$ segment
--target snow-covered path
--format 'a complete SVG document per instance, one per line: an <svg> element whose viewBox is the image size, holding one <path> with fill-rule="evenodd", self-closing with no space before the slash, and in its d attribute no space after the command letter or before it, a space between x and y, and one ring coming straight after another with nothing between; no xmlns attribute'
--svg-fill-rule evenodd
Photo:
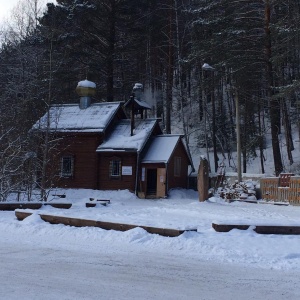
<svg viewBox="0 0 300 300"><path fill-rule="evenodd" d="M300 290L298 286L297 273L274 270L266 270L206 262L172 253L162 254L151 251L127 250L115 248L106 252L101 246L97 253L73 249L54 244L50 247L45 247L38 244L33 248L29 245L12 242L0 247L0 299L38 299L60 299L64 300L69 299L165 299L198 299L262 299L267 300L300 299Z"/></svg>

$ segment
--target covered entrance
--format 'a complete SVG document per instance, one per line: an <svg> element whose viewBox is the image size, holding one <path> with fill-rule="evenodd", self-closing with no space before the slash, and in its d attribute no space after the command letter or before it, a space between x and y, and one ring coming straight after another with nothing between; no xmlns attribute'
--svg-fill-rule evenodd
<svg viewBox="0 0 300 300"><path fill-rule="evenodd" d="M180 135L160 135L152 138L150 145L142 156L141 161L141 166L139 174L138 191L141 198L166 198L169 189L176 188L186 188L187 186L188 165L193 165Z"/></svg>
<svg viewBox="0 0 300 300"><path fill-rule="evenodd" d="M147 169L147 183L146 196L149 197L153 197L162 198L166 196L166 168L157 168L155 169Z"/></svg>
<svg viewBox="0 0 300 300"><path fill-rule="evenodd" d="M147 196L156 196L157 182L157 169L147 169L147 188L146 192Z"/></svg>

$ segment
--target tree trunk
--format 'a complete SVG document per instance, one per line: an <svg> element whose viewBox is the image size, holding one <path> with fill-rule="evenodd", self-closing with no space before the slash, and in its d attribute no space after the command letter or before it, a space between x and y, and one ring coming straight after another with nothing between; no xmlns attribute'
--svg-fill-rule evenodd
<svg viewBox="0 0 300 300"><path fill-rule="evenodd" d="M263 133L261 116L262 110L259 103L259 112L258 116L259 130L259 151L260 155L261 173L263 174L265 173L264 166L264 155L263 151L264 147L264 140Z"/></svg>
<svg viewBox="0 0 300 300"><path fill-rule="evenodd" d="M283 123L285 131L286 144L288 157L290 164L291 165L292 165L294 161L293 160L292 150L294 150L293 143L291 135L291 128L287 110L286 102L283 99L282 103L283 111Z"/></svg>
<svg viewBox="0 0 300 300"><path fill-rule="evenodd" d="M114 95L114 57L115 47L116 31L115 26L116 20L115 1L112 1L111 5L111 9L109 17L109 41L107 57L107 101L109 102L113 101Z"/></svg>
<svg viewBox="0 0 300 300"><path fill-rule="evenodd" d="M53 38L52 36L50 41L49 66L49 76L48 81L49 79L48 90L47 108L46 119L46 124L43 148L42 151L42 160L41 181L40 190L41 196L41 200L46 201L47 201L47 195L46 191L47 185L47 172L48 160L49 146L50 124L50 108L52 97L52 66L53 44Z"/></svg>
<svg viewBox="0 0 300 300"><path fill-rule="evenodd" d="M173 76L173 50L174 52L173 45L173 32L172 28L173 20L173 0L170 0L169 17L169 30L168 51L168 57L167 76L167 80L166 101L166 120L165 118L166 126L166 133L169 134L171 133L171 120L172 98Z"/></svg>
<svg viewBox="0 0 300 300"><path fill-rule="evenodd" d="M268 99L270 106L270 113L271 131L272 141L273 155L275 170L275 175L278 176L283 170L279 140L278 135L280 131L280 128L277 121L280 113L280 107L278 102L276 99L272 98L273 94L273 74L271 58L272 58L271 34L270 27L270 0L265 0L265 32L266 42L265 46L266 58L266 66L267 88L267 93Z"/></svg>

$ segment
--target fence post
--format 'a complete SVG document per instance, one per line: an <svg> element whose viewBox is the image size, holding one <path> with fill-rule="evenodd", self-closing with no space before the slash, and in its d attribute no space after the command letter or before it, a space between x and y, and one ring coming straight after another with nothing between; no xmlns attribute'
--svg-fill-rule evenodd
<svg viewBox="0 0 300 300"><path fill-rule="evenodd" d="M199 195L199 201L202 202L208 199L209 179L209 173L208 162L206 158L204 158L200 157L200 162L198 171L197 184L197 188Z"/></svg>

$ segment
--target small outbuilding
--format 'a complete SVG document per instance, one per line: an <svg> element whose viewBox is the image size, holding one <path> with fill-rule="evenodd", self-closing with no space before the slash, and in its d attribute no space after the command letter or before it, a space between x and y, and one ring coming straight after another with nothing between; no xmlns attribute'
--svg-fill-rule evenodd
<svg viewBox="0 0 300 300"><path fill-rule="evenodd" d="M151 138L148 149L145 152L141 160L140 175L140 196L151 197L166 197L169 189L176 188L187 188L188 184L188 165L192 166L192 160L183 141L183 135L173 135L169 134L167 135L159 135Z"/></svg>

